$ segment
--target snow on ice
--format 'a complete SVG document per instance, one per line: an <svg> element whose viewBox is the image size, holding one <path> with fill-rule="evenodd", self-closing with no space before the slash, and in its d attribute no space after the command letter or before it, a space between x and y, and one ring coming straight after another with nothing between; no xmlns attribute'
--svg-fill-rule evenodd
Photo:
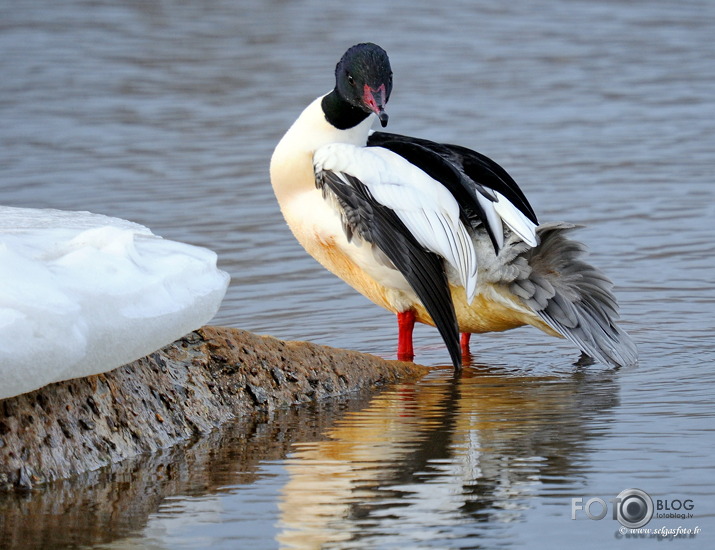
<svg viewBox="0 0 715 550"><path fill-rule="evenodd" d="M91 213L0 207L0 399L24 393L54 382L105 372L149 354L206 323L215 315L226 291L230 276L216 267L216 254L208 249L163 239L139 224Z"/></svg>

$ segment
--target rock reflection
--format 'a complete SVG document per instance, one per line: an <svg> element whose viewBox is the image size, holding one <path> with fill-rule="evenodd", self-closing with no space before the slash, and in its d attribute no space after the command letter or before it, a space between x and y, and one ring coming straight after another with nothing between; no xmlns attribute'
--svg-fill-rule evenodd
<svg viewBox="0 0 715 550"><path fill-rule="evenodd" d="M297 548L340 547L342 542L368 544L374 536L384 543L389 540L420 540L422 532L433 540L440 527L449 528L449 537L473 538L514 520L518 521L543 482L550 484L573 483L587 464L589 441L598 434L610 410L619 403L612 371L589 373L579 371L567 377L524 377L497 368L474 367L456 377L441 371L417 384L399 386L374 398L366 409L347 414L324 434L329 438L320 442L296 444L285 465L290 477L282 490L280 543L284 547Z"/></svg>
<svg viewBox="0 0 715 550"><path fill-rule="evenodd" d="M125 461L70 480L62 480L26 493L0 493L0 548L31 550L37 548L50 548L54 550L101 545L105 548L144 548L146 530L152 530L153 516L164 507L172 507L174 502L170 497L191 498L225 494L229 486L248 486L262 479L261 462L283 459L296 440L317 440L344 411L357 410L367 405L368 396L357 395L348 400L334 400L275 412L269 415L257 415L225 425L199 440L175 447L158 454Z"/></svg>

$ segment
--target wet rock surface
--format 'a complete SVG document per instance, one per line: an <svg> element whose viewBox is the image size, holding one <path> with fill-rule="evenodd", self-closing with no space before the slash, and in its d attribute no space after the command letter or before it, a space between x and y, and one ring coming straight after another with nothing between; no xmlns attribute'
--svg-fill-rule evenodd
<svg viewBox="0 0 715 550"><path fill-rule="evenodd" d="M287 342L231 328L204 327L146 357L107 373L53 384L32 392L0 401L0 490L28 490L55 480L67 478L143 454L153 453L210 432L230 420L285 409L293 405L331 398L407 378L415 378L425 373L426 368L410 363L388 361L369 355L302 342Z"/></svg>

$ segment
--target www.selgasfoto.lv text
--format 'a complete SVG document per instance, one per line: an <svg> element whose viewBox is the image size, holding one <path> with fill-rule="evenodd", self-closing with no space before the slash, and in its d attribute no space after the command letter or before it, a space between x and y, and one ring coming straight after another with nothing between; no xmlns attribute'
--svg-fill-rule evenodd
<svg viewBox="0 0 715 550"><path fill-rule="evenodd" d="M692 527L693 528L680 526L676 527L638 528L633 529L621 526L616 533L616 538L637 538L656 537L662 539L671 538L691 538L701 533L702 529L698 526Z"/></svg>

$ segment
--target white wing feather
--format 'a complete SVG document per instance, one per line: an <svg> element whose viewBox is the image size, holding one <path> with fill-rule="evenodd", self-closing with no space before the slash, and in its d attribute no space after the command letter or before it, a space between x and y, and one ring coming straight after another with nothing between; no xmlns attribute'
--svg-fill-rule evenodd
<svg viewBox="0 0 715 550"><path fill-rule="evenodd" d="M375 200L394 211L420 245L444 258L458 272L470 303L476 294L477 278L477 257L471 238L459 218L459 206L454 198L444 186L400 156L386 149L378 147L363 148L347 144L335 143L320 147L314 154L315 170L326 170L338 173L347 173L359 179L370 191Z"/></svg>
<svg viewBox="0 0 715 550"><path fill-rule="evenodd" d="M482 195L479 191L476 194L477 199L487 218L487 222L494 236L500 250L504 243L504 236L502 219L495 208L495 202L490 200Z"/></svg>
<svg viewBox="0 0 715 550"><path fill-rule="evenodd" d="M497 201L492 203L494 209L499 216L509 228L517 234L521 239L532 247L538 246L538 238L536 234L536 225L530 220L504 196L500 193L496 191Z"/></svg>

